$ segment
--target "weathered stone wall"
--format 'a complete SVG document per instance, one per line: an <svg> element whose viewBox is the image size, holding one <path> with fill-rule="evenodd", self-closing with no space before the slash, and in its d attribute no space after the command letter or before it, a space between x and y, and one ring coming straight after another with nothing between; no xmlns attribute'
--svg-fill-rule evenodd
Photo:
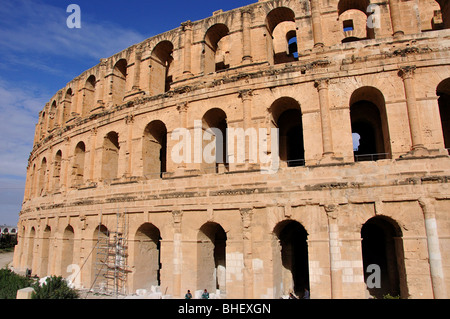
<svg viewBox="0 0 450 319"><path fill-rule="evenodd" d="M365 9L372 1L356 6L354 1L275 1L263 1L227 12L216 11L212 17L199 21L182 23L180 27L130 47L80 75L57 93L41 112L28 167L25 194L19 224L19 238L13 266L20 271L30 267L39 276L52 274L68 276L67 265L80 265L80 285L89 288L95 279L95 248L100 224L113 232L117 227L117 213L125 213L128 244L128 292L158 284L163 292L181 298L187 289L194 291L217 286L227 298L277 298L306 284L313 298L368 298L365 280L365 257L374 254L363 248L365 225L383 227L392 243L386 246L384 281L396 282L400 296L415 298L446 298L450 286L448 244L450 229L447 217L450 169L444 134L448 129L441 120L446 107L437 96L450 93L448 5L432 1L392 1L379 3L381 27L367 30ZM170 139L179 127L189 129L193 136L211 127L270 129L300 123L304 157L292 168L286 149L280 150L280 167L275 174L261 174L262 159L231 164L177 163L172 154L179 141ZM366 158L355 161L352 136L355 121L351 107L368 101L379 110L380 124L376 129L383 147ZM293 244L300 228L307 233L305 254ZM293 32L296 36L298 57L288 54ZM354 30L343 31L344 21L353 20ZM301 119L283 116L289 109L301 115ZM433 16L442 5L442 18ZM296 265L306 261L307 271ZM197 142L190 140L192 152ZM281 138L279 145L290 144Z"/></svg>

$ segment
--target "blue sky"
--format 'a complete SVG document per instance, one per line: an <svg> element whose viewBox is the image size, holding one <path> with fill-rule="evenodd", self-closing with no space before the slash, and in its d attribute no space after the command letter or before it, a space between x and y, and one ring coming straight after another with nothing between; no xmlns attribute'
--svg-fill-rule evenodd
<svg viewBox="0 0 450 319"><path fill-rule="evenodd" d="M215 11L221 9L225 11L257 2L257 0L197 1L110 0L106 1L92 0L46 0L9 0L1 2L0 11L0 112L2 119L0 127L0 224L15 225L18 221L18 216L23 199L27 162L32 146L35 128L39 112L55 93L62 88L72 79L98 63L101 58L106 58L150 37L178 27L183 22L189 20L194 21L209 17ZM66 12L67 6L72 3L81 6L81 29L67 29L66 21L70 13Z"/></svg>

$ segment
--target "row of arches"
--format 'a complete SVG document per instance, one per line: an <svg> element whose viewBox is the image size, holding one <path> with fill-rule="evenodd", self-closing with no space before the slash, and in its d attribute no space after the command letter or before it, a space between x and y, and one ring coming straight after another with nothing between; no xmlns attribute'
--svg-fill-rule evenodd
<svg viewBox="0 0 450 319"><path fill-rule="evenodd" d="M381 91L374 87L365 86L355 90L351 96L349 102L350 118L353 141L354 161L373 161L392 158L391 143L385 99ZM269 109L273 125L279 129L279 158L288 167L305 166L305 143L303 135L304 130L302 110L299 102L290 97L282 97L273 102ZM146 179L161 178L167 170L170 158L171 151L168 147L168 130L164 122L155 119L146 126L142 135L142 176ZM203 172L216 173L229 169L227 147L228 139L227 135L228 121L227 115L221 108L214 108L206 111L202 118L202 129L204 133L209 128L220 129L222 139L213 135L215 146L215 164L202 162ZM45 189L50 190L48 184L51 179L52 190L58 190L61 185L61 165L64 158L61 149L54 154L52 170L45 156L38 163L34 163L31 169L30 184L31 194L39 196L43 194ZM112 130L104 136L102 144L101 175L101 180L111 180L119 178L119 164L121 160L119 134ZM450 79L446 79L437 86L437 93L445 149L450 147ZM86 158L87 147L82 140L75 147L72 156L70 185L74 187L81 185L87 180L85 173L88 162ZM203 139L203 149L211 142ZM53 175L49 178L50 171Z"/></svg>
<svg viewBox="0 0 450 319"><path fill-rule="evenodd" d="M387 217L378 216L370 219L363 224L360 232L362 241L361 248L365 283L371 274L369 265L375 265L379 268L380 284L366 287L372 297L381 298L385 295L408 297L408 292L405 273L402 237L401 229L395 221ZM291 291L301 297L306 289L310 290L308 239L309 234L300 222L293 220L284 220L276 225L272 233L274 239L272 248L274 252L278 252L273 262L281 266L273 268L274 276L285 293ZM227 235L223 227L217 222L207 222L199 228L197 235L196 253L197 257L196 283L197 289L207 289L212 292L218 291L225 296L227 291ZM134 254L129 256L129 262L132 266L133 289L148 289L152 286L158 286L162 285L161 269L164 268L162 254L168 254L162 244L163 239L159 228L151 223L144 223L137 228L129 245L133 247ZM49 253L50 242L54 236L50 226L46 226L39 244L40 248L40 258L36 260L35 248L37 243L37 233L35 228L31 227L27 234L28 240L28 246L22 248L22 256L21 264L27 268L36 267L40 268L40 276L49 275ZM62 274L67 274L69 265L78 263L74 258L75 246L75 234L72 226L68 225L63 232L61 240L61 260L58 272ZM95 256L99 248L94 246L91 260L86 261L90 267L90 286L94 285L96 281L106 280L98 276ZM107 227L103 225L98 225L93 234L94 243L100 237L107 238L111 235ZM27 231L23 228L23 235Z"/></svg>
<svg viewBox="0 0 450 319"><path fill-rule="evenodd" d="M141 57L136 55L135 61L130 62L130 57L122 57L112 64L106 74L100 74L94 70L88 71L76 88L71 85L59 97L52 100L48 108L41 112L37 133L40 139L56 128L64 126L74 116L88 117L91 112L108 104L113 105L119 105L123 103L127 94L134 90L139 90L139 77L135 74L143 71L137 69L141 62ZM298 48L306 48L300 41L298 26L296 20L297 15L293 9L285 6L270 9L265 20L265 27L267 34L265 41L267 56L262 59L267 60L271 65L296 61L301 53ZM201 42L201 68L200 73L207 74L221 71L241 64L241 60L230 57L236 50L231 49L231 37L233 33L227 22L218 22L206 28ZM176 77L181 76L180 71L191 73L190 67L174 66L175 63L190 63L174 59L175 46L173 40L162 40L155 45L150 54L148 95L152 96L161 94L169 91ZM370 0L358 1L340 0L337 4L336 11L337 19L342 25L341 35L343 43L375 38L377 29L368 26L368 20L372 13L367 11ZM426 31L450 27L450 22L448 5L442 2L433 0L422 0L419 14L423 15L422 31ZM391 20L384 17L386 11L382 10L382 23ZM131 64L134 69L132 78L128 75ZM251 45L243 43L249 47L243 51L250 51Z"/></svg>

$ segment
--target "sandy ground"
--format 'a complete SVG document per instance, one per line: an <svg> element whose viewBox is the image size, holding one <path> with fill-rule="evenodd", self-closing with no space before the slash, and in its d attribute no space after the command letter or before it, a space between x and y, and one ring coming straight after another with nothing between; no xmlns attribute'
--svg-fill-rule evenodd
<svg viewBox="0 0 450 319"><path fill-rule="evenodd" d="M13 259L14 252L6 252L4 253L0 253L0 269L7 267L12 263Z"/></svg>

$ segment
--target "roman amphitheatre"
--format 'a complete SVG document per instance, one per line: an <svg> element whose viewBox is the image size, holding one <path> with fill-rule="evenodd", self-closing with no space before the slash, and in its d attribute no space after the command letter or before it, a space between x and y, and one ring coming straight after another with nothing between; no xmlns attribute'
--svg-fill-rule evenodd
<svg viewBox="0 0 450 319"><path fill-rule="evenodd" d="M443 0L295 0L264 0L225 12L219 9L203 20L180 22L180 26L118 52L70 81L50 99L40 112L27 169L27 179L13 264L17 272L30 271L38 276L59 275L72 278L78 287L111 294L130 294L158 289L165 295L181 299L189 288L197 297L205 288L217 298L276 299L293 292L301 298L306 288L312 299L349 298L382 298L387 295L405 298L447 298L450 290L450 161L450 2ZM194 160L197 148L216 151L212 161ZM268 133L256 142L251 135L229 135L230 129ZM191 133L180 148L180 140L175 138L180 129ZM266 170L265 156L270 158L276 169ZM244 143L244 152L238 152L236 139ZM255 158L252 149L256 144L262 152ZM241 161L230 159L241 154ZM200 132L201 140L193 138Z"/></svg>

